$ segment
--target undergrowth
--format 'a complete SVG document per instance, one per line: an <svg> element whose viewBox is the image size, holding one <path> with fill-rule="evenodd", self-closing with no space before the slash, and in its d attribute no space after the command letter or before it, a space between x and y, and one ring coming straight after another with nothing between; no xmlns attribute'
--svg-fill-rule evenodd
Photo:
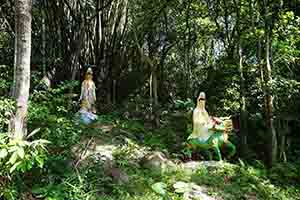
<svg viewBox="0 0 300 200"><path fill-rule="evenodd" d="M298 165L292 163L275 165L272 169L267 169L259 162L250 165L241 161L212 169L204 167L192 173L184 170L179 167L173 170L168 170L158 174L151 170L144 168L136 159L137 154L143 151L160 151L178 162L180 153L180 144L187 134L176 128L166 118L160 129L146 128L143 120L133 120L122 117L121 113L115 112L108 114L100 114L96 124L107 124L112 126L112 132L104 133L96 127L87 127L80 124L74 118L74 112L78 107L76 100L66 99L63 95L67 89L64 87L50 92L36 92L31 98L29 110L29 128L33 130L40 127L40 132L34 135L33 139L43 138L51 142L48 148L48 154L42 169L34 166L24 173L20 172L11 176L0 176L0 199L15 200L20 199L71 200L158 200L169 198L173 200L183 199L183 194L173 187L177 184L183 182L187 184L191 183L207 187L210 195L226 200L239 199L287 200L300 199L300 170ZM71 147L78 144L82 137L92 137L113 143L116 138L120 138L125 141L118 143L114 152L116 167L122 170L128 177L130 181L125 184L116 183L112 177L106 173L105 165L101 162L94 159L87 159L84 164L77 167L73 166L76 161ZM0 112L0 123L5 124L6 110ZM10 102L2 100L2 105Z"/></svg>

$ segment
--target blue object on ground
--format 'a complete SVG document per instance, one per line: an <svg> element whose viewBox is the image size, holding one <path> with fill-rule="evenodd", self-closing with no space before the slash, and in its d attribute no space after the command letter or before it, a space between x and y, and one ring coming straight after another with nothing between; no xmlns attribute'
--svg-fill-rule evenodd
<svg viewBox="0 0 300 200"><path fill-rule="evenodd" d="M78 115L79 113L79 118L80 122L81 122L86 125L88 125L92 123L93 121L97 120L97 115L93 114L94 113L88 112L86 111L81 109L80 111L79 109Z"/></svg>

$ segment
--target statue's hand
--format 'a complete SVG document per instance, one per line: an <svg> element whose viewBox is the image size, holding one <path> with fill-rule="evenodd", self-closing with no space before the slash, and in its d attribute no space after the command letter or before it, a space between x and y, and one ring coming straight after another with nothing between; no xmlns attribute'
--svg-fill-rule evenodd
<svg viewBox="0 0 300 200"><path fill-rule="evenodd" d="M215 117L211 117L212 122L217 125L221 124L222 122L223 121L219 118Z"/></svg>
<svg viewBox="0 0 300 200"><path fill-rule="evenodd" d="M231 118L231 116L227 116L229 117L220 117L220 120L224 121L225 120L230 120Z"/></svg>

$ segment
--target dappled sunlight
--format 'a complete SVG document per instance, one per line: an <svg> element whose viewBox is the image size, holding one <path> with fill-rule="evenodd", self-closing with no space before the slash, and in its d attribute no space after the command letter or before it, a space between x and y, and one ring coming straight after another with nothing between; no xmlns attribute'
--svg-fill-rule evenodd
<svg viewBox="0 0 300 200"><path fill-rule="evenodd" d="M150 0L4 0L0 5L0 200L297 200L300 196L300 85L300 10L298 0L283 1L235 0Z"/></svg>

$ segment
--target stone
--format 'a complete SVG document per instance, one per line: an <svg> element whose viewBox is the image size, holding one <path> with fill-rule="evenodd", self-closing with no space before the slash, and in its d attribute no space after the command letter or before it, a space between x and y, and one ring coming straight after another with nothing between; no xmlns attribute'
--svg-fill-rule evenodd
<svg viewBox="0 0 300 200"><path fill-rule="evenodd" d="M191 183L181 182L177 182L172 186L175 188L175 192L178 193L183 193L183 199L186 200L217 200L217 199L212 197L207 194L208 193L208 189L204 186L200 186L192 182Z"/></svg>
<svg viewBox="0 0 300 200"><path fill-rule="evenodd" d="M94 159L95 160L104 164L105 162L114 160L113 153L113 152L117 147L114 145L110 144L106 144L100 139L95 138L91 139L87 138L83 138L77 146L76 144L73 148L72 146L72 151L76 158L76 160L81 160L81 162L89 157Z"/></svg>
<svg viewBox="0 0 300 200"><path fill-rule="evenodd" d="M165 163L167 160L164 154L160 152L153 152L143 157L141 161L141 165L145 168L146 168L154 172L159 172L159 173L163 172L163 171L165 167Z"/></svg>
<svg viewBox="0 0 300 200"><path fill-rule="evenodd" d="M112 178L114 182L120 185L123 185L129 183L129 178L127 174L127 173L122 170L118 168L113 168L109 171L111 172L109 173Z"/></svg>
<svg viewBox="0 0 300 200"><path fill-rule="evenodd" d="M200 168L204 167L208 169L209 170L211 170L226 166L233 166L235 165L222 161L191 161L182 164L181 167L182 168L187 171L194 172L195 172Z"/></svg>

